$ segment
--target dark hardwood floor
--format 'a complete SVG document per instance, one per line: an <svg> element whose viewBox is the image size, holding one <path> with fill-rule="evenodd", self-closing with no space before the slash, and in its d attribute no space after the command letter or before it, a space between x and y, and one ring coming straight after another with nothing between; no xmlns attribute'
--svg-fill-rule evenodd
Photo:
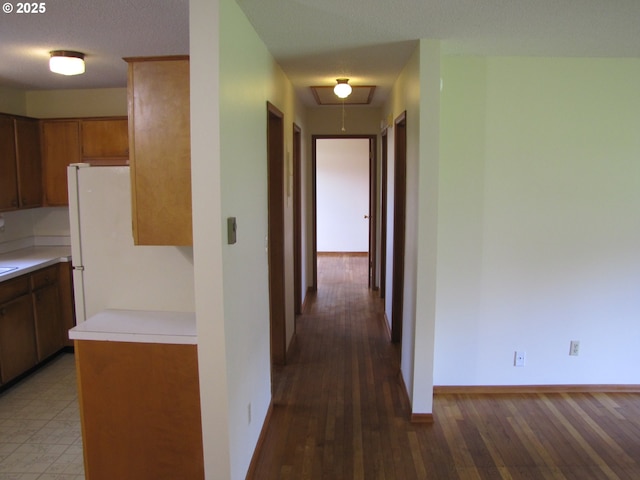
<svg viewBox="0 0 640 480"><path fill-rule="evenodd" d="M382 303L367 287L366 257L332 255L319 257L319 285L317 295L307 304L305 313L298 318L296 338L287 365L274 370L273 410L262 445L255 458L252 479L258 480L447 479L640 479L640 395L631 393L513 394L438 394L434 401L434 424L410 424L410 410L399 376L397 348L391 344L383 322Z"/></svg>

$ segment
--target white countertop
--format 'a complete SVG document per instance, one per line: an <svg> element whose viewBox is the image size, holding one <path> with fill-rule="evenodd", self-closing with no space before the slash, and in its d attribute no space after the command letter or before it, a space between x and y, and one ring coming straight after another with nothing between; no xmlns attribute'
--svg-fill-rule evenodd
<svg viewBox="0 0 640 480"><path fill-rule="evenodd" d="M69 262L71 259L71 248L68 246L38 246L36 247L30 247L12 251L0 255L0 267L16 268L4 274L0 273L0 282L61 262Z"/></svg>
<svg viewBox="0 0 640 480"><path fill-rule="evenodd" d="M144 343L185 344L197 344L195 313L191 312L171 312L124 310L105 310L91 317L69 331L69 338L75 340L87 340Z"/></svg>

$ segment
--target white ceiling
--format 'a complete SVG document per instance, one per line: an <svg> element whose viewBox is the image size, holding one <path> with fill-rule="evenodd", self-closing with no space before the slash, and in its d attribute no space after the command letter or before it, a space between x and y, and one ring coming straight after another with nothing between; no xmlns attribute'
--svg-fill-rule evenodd
<svg viewBox="0 0 640 480"><path fill-rule="evenodd" d="M640 0L237 0L268 48L287 74L305 102L315 104L307 88L311 85L333 84L338 77L349 77L352 84L378 85L373 104L380 104L420 38L441 39L443 54L626 57L640 58ZM0 85L28 89L121 87L126 85L126 66L121 57L188 53L188 0L47 0L44 14L0 13ZM87 73L78 77L63 77L50 73L47 66L48 52L55 49L79 50L87 54Z"/></svg>

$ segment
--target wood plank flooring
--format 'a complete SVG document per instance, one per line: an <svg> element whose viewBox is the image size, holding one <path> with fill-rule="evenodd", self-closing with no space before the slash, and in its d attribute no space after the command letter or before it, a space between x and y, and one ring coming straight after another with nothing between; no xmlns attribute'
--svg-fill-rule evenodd
<svg viewBox="0 0 640 480"><path fill-rule="evenodd" d="M390 343L383 323L382 302L367 287L366 257L332 255L319 257L319 290L298 320L296 337L287 365L274 369L273 409L261 449L256 454L253 480L448 479L640 479L640 395L629 393L607 394L438 394L434 401L434 425L409 423L410 410L399 376L397 347Z"/></svg>

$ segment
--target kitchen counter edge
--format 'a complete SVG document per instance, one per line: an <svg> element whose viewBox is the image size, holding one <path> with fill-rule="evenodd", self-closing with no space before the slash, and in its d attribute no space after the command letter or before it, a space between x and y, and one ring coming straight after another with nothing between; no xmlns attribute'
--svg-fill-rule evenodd
<svg viewBox="0 0 640 480"><path fill-rule="evenodd" d="M0 283L41 269L58 263L71 261L71 247L67 246L38 246L24 248L1 254L0 257L0 267L16 268L4 274L0 274Z"/></svg>
<svg viewBox="0 0 640 480"><path fill-rule="evenodd" d="M78 341L104 341L138 343L197 345L197 339L195 313L191 312L147 311L107 309L93 316L69 330L69 338Z"/></svg>

